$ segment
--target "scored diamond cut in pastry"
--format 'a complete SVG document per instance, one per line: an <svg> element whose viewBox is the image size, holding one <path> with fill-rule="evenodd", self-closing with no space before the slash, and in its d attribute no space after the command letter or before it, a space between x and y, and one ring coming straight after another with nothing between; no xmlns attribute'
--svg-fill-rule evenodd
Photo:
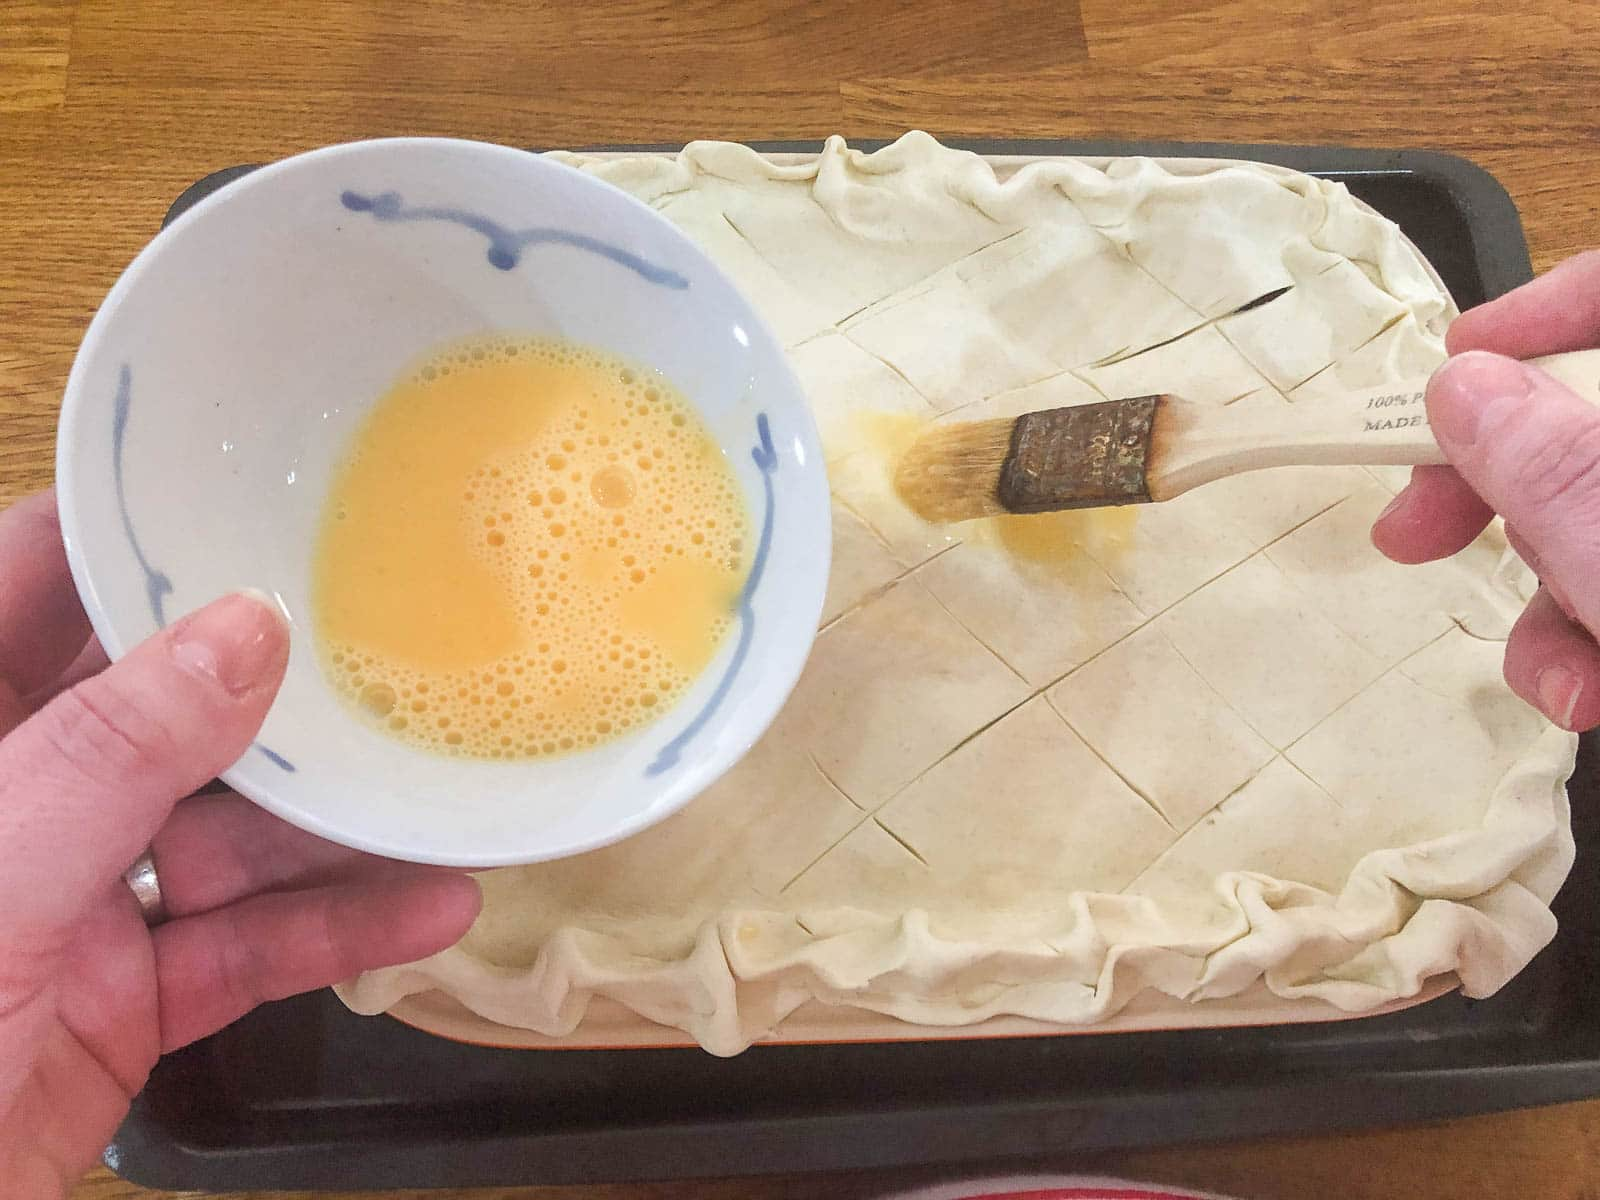
<svg viewBox="0 0 1600 1200"><path fill-rule="evenodd" d="M1155 626L1146 626L1065 678L1047 693L1050 703L1079 735L1096 747L1102 758L1150 804L1177 833L1182 833L1250 781L1274 756L1274 749L1229 705L1216 703L1213 688Z"/></svg>
<svg viewBox="0 0 1600 1200"><path fill-rule="evenodd" d="M830 462L859 450L859 418L865 413L932 419L937 411L900 372L849 338L831 330L794 347L789 354L791 364L805 388Z"/></svg>
<svg viewBox="0 0 1600 1200"><path fill-rule="evenodd" d="M1204 319L1121 254L1099 232L1083 226L1064 229L1023 228L900 294L890 296L854 316L841 327L845 335L895 368L938 409L955 408L981 397L1035 383L1060 371L1177 338L1202 324Z"/></svg>
<svg viewBox="0 0 1600 1200"><path fill-rule="evenodd" d="M728 1055L775 1034L801 1005L847 1006L926 1025L960 1028L1005 1015L1076 1026L1111 1019L1143 992L1204 1008L1258 987L1279 998L1278 1019L1371 1010L1454 979L1473 996L1502 987L1554 933L1548 905L1573 859L1565 789L1577 741L1520 704L1500 679L1501 644L1533 583L1494 527L1460 557L1424 568L1397 568L1373 550L1366 532L1404 471L1298 467L1236 476L1164 504L1031 526L928 526L901 504L890 482L894 449L927 425L1164 391L1211 404L1312 406L1335 391L1424 375L1442 360L1450 297L1400 232L1333 183L1264 164L1055 158L999 165L911 133L874 154L831 139L819 155L767 157L732 143L694 143L677 154L557 155L654 205L708 248L779 332L819 418L834 496L834 565L819 640L791 702L748 758L685 810L640 836L576 859L488 873L485 912L463 943L419 964L366 973L339 992L363 1013L436 988L490 1021L565 1038L600 997Z"/></svg>

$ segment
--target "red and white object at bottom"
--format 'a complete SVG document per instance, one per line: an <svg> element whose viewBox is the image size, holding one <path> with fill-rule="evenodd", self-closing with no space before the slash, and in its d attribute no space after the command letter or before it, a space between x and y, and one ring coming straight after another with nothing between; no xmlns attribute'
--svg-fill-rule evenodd
<svg viewBox="0 0 1600 1200"><path fill-rule="evenodd" d="M1007 1176L942 1183L907 1192L899 1192L884 1196L880 1200L1230 1200L1216 1194L1158 1185L1141 1184L1104 1178L1049 1176Z"/></svg>

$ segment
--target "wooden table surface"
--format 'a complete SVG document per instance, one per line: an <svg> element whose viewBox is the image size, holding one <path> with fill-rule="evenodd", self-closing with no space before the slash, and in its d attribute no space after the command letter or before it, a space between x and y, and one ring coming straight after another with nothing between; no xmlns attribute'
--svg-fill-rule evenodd
<svg viewBox="0 0 1600 1200"><path fill-rule="evenodd" d="M914 126L949 135L1109 137L1434 147L1466 154L1496 173L1520 205L1539 269L1600 240L1596 198L1600 193L1600 5L1593 0L1536 0L1488 5L1472 0L1025 0L1011 4L947 0L628 0L396 3L326 0L183 3L173 0L0 0L0 503L49 482L57 401L78 339L99 300L186 183L221 165L270 159L332 141L391 134L447 134L542 146L716 138L892 136ZM1075 1165L1268 1198L1404 1195L1420 1199L1485 1195L1600 1197L1600 1102L1415 1129L1153 1151ZM868 1196L899 1182L881 1175L822 1181L799 1179L515 1192L520 1196L637 1200ZM149 1195L100 1172L73 1193L80 1200ZM510 1192L433 1193L485 1199Z"/></svg>

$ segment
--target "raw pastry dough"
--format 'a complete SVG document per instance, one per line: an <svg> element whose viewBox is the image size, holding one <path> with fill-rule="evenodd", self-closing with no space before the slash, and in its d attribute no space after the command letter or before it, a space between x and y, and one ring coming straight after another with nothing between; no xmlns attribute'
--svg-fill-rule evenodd
<svg viewBox="0 0 1600 1200"><path fill-rule="evenodd" d="M835 492L835 562L821 636L796 694L752 756L682 813L632 840L577 859L487 874L485 914L461 944L419 964L366 974L340 990L352 1008L374 1013L417 991L439 987L488 1019L557 1036L572 1032L597 994L688 1033L715 1054L737 1053L811 999L951 1027L1006 1013L1073 1025L1105 1019L1146 988L1200 1004L1259 983L1286 1000L1366 1011L1452 972L1473 996L1500 988L1554 933L1548 904L1573 859L1564 785L1577 742L1525 709L1500 682L1500 648L1529 584L1495 529L1461 557L1423 570L1393 567L1371 550L1366 530L1397 482L1394 472L1311 468L1242 476L1138 512L1130 538L1075 537L1059 564L1024 562L979 528L933 529L906 512L889 486L885 455L860 436L863 412L918 422L988 416L1161 390L1216 404L1311 405L1332 390L1425 372L1439 361L1451 302L1399 231L1329 182L1257 164L1050 159L1002 169L916 133L869 155L832 138L820 155L774 161L738 144L695 143L676 155L562 155L643 198L698 239L751 296L787 345L819 416Z"/></svg>

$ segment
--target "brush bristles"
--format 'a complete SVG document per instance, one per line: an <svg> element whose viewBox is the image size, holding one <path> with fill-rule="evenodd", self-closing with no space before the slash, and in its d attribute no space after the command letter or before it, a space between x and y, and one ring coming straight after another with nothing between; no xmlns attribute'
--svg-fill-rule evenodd
<svg viewBox="0 0 1600 1200"><path fill-rule="evenodd" d="M931 431L916 442L901 460L895 478L896 489L908 505L927 521L946 523L1006 512L1020 514L1151 501L1147 472L1155 445L1159 414L1172 402L1166 396L1147 396L1029 413L1016 418L957 424Z"/></svg>
<svg viewBox="0 0 1600 1200"><path fill-rule="evenodd" d="M999 499L996 487L1012 446L1013 418L986 421L958 423L930 431L918 439L902 457L895 472L895 487L902 500L923 519L935 523L950 523L1007 512Z"/></svg>

